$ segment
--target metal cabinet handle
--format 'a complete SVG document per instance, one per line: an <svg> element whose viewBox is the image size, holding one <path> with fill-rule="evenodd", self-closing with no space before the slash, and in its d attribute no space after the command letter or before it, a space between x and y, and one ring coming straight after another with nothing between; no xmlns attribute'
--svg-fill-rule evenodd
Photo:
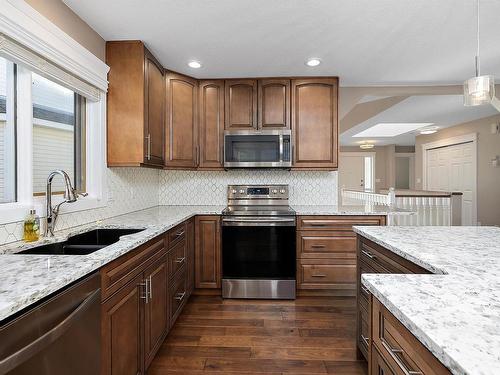
<svg viewBox="0 0 500 375"><path fill-rule="evenodd" d="M363 342L368 346L369 346L369 338L364 336L363 334L360 334L360 337Z"/></svg>
<svg viewBox="0 0 500 375"><path fill-rule="evenodd" d="M149 133L148 134L146 137L147 141L147 159L150 160L151 158L151 137Z"/></svg>
<svg viewBox="0 0 500 375"><path fill-rule="evenodd" d="M174 261L179 264L184 262L186 258L187 257L181 257L183 258L178 258Z"/></svg>
<svg viewBox="0 0 500 375"><path fill-rule="evenodd" d="M394 360L403 371L405 375L422 375L424 374L420 371L414 370L408 367L400 356L400 354L404 353L403 349L393 348L385 341L382 341L382 343L389 352Z"/></svg>
<svg viewBox="0 0 500 375"><path fill-rule="evenodd" d="M149 299L151 300L153 299L152 288L152 275L150 275L149 278Z"/></svg>
<svg viewBox="0 0 500 375"><path fill-rule="evenodd" d="M313 276L311 277L323 278L327 276L328 275L322 274L314 274L310 276Z"/></svg>
<svg viewBox="0 0 500 375"><path fill-rule="evenodd" d="M365 250L361 250L361 253L371 259L376 259L376 256L375 256L369 252Z"/></svg>
<svg viewBox="0 0 500 375"><path fill-rule="evenodd" d="M176 300L181 301L182 301L186 294L186 292L182 292L184 293L178 293L175 298Z"/></svg>
<svg viewBox="0 0 500 375"><path fill-rule="evenodd" d="M310 223L311 226L322 227L327 226L327 224L325 223Z"/></svg>
<svg viewBox="0 0 500 375"><path fill-rule="evenodd" d="M317 248L317 249L321 248L325 248L325 245L311 245L312 248Z"/></svg>
<svg viewBox="0 0 500 375"><path fill-rule="evenodd" d="M185 231L183 230L184 231L177 232L175 235L178 237L182 236L183 234L184 236Z"/></svg>
<svg viewBox="0 0 500 375"><path fill-rule="evenodd" d="M140 285L138 286L144 287L144 294L139 297L142 299L144 299L146 304L150 303L149 302L149 290L148 286L149 282L149 279L147 278L144 283L137 284Z"/></svg>
<svg viewBox="0 0 500 375"><path fill-rule="evenodd" d="M368 289L366 287L362 286L361 287L362 292L366 293L364 294L370 295L370 293Z"/></svg>
<svg viewBox="0 0 500 375"><path fill-rule="evenodd" d="M82 314L86 312L100 295L100 288L92 293L80 303L81 304L65 318L53 328L45 333L41 336L16 352L0 361L0 373L5 374L16 368L23 363L50 345L62 336L74 323L80 319Z"/></svg>

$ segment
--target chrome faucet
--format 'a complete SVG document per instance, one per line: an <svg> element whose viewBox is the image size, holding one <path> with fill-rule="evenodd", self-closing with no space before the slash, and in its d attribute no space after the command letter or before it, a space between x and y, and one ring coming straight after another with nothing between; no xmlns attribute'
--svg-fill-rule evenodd
<svg viewBox="0 0 500 375"><path fill-rule="evenodd" d="M59 213L60 206L65 203L72 203L77 201L79 195L83 196L87 196L87 193L77 193L76 189L73 188L70 178L66 172L62 170L55 170L49 174L47 179L46 194L46 215L47 219L45 230L45 235L50 237L54 236L54 231L56 223L57 218ZM64 180L65 188L64 196L64 200L58 204L52 207L52 181L54 177L58 174L62 176Z"/></svg>

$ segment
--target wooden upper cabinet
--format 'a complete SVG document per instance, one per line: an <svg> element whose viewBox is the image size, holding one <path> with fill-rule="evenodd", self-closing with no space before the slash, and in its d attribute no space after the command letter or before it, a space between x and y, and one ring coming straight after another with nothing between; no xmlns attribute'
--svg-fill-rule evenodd
<svg viewBox="0 0 500 375"><path fill-rule="evenodd" d="M290 80L282 79L267 79L258 81L258 129L290 129Z"/></svg>
<svg viewBox="0 0 500 375"><path fill-rule="evenodd" d="M200 156L198 169L223 169L223 148L224 116L224 80L213 80L209 81L199 81L199 138Z"/></svg>
<svg viewBox="0 0 500 375"><path fill-rule="evenodd" d="M257 80L244 79L242 80L225 80L225 130L252 129L257 129Z"/></svg>
<svg viewBox="0 0 500 375"><path fill-rule="evenodd" d="M163 69L150 52L145 49L145 72L146 78L145 82L146 86L145 114L147 117L145 131L146 163L150 163L159 165L163 165L164 147L164 128L165 130L164 117L165 90Z"/></svg>
<svg viewBox="0 0 500 375"><path fill-rule="evenodd" d="M293 168L335 170L338 166L338 78L310 78L292 80L291 84L292 108L292 129L294 137L294 149Z"/></svg>
<svg viewBox="0 0 500 375"><path fill-rule="evenodd" d="M110 69L108 77L109 84L107 98L107 158L108 166L142 166L163 167L164 95L164 78L163 69L161 65L140 41L113 41L106 43L106 62Z"/></svg>
<svg viewBox="0 0 500 375"><path fill-rule="evenodd" d="M165 166L168 168L195 168L198 163L198 141L197 136L198 132L197 119L197 96L198 84L197 80L183 75L168 72L166 75L166 129Z"/></svg>

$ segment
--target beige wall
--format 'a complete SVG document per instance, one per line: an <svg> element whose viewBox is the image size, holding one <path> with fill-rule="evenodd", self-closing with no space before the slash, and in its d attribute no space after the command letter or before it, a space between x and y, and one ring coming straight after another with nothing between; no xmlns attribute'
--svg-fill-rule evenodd
<svg viewBox="0 0 500 375"><path fill-rule="evenodd" d="M375 147L372 149L363 150L356 146L340 146L340 152L366 152L371 153L375 152L375 189L377 190L388 187L388 183L386 175L387 171L386 165L387 163L387 146ZM341 176L339 176L339 180L341 180ZM381 180L378 183L377 180Z"/></svg>
<svg viewBox="0 0 500 375"><path fill-rule="evenodd" d="M478 137L477 146L477 175L478 189L477 193L478 203L478 221L483 225L500 225L500 168L495 168L491 166L490 160L500 153L500 134L491 134L490 128L491 124L500 121L500 115L490 117L458 125L453 127L444 129L432 135L421 135L416 137L416 155L415 159L416 189L422 189L422 175L423 171L422 160L422 144L462 135L473 133L477 133Z"/></svg>
<svg viewBox="0 0 500 375"><path fill-rule="evenodd" d="M26 2L54 24L70 36L100 59L104 61L105 55L105 40L76 14L60 0L26 0Z"/></svg>

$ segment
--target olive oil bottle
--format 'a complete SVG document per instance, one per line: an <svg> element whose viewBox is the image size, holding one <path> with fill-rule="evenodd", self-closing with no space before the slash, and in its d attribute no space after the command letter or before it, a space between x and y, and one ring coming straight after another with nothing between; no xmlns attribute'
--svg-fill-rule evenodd
<svg viewBox="0 0 500 375"><path fill-rule="evenodd" d="M40 217L36 214L36 210L31 209L26 217L24 221L23 240L26 242L30 242L37 241L40 236Z"/></svg>

